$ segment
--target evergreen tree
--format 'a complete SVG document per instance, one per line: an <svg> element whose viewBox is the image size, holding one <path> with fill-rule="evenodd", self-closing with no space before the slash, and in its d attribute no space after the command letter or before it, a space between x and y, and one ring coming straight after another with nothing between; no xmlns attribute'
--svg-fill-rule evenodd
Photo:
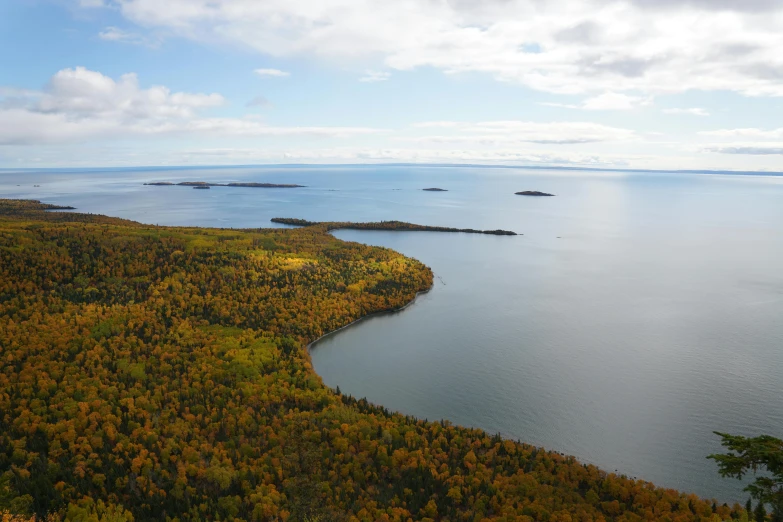
<svg viewBox="0 0 783 522"><path fill-rule="evenodd" d="M717 462L720 474L724 477L731 477L740 479L747 473L755 474L759 471L767 471L761 476L757 476L753 482L744 489L762 505L761 509L765 509L763 504L771 504L774 513L780 514L783 509L783 440L766 435L755 437L746 437L714 432L722 438L722 445L730 451L725 454L714 454L707 457Z"/></svg>
<svg viewBox="0 0 783 522"><path fill-rule="evenodd" d="M756 508L754 513L754 517L756 522L766 522L767 514L765 506L763 502L759 502Z"/></svg>

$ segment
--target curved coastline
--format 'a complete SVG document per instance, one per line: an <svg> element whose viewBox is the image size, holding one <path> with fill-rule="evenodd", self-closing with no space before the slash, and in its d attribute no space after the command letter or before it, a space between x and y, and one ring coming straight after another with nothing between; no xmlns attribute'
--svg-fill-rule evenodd
<svg viewBox="0 0 783 522"><path fill-rule="evenodd" d="M401 307L378 311L361 317L341 327L326 333L305 345L312 371L319 377L322 385L333 391L336 390L325 383L322 376L318 373L312 360L311 351L317 348L317 344L326 339L335 336L343 331L377 317L396 315L415 305L419 300L420 296L428 294L435 289L435 274L433 270L433 281L428 289L416 292L412 299ZM599 463L588 458L570 454L542 445L527 443L542 451L556 454L566 458L572 459L586 465L592 465L608 473ZM399 410L391 408L381 403L367 400L371 404L386 408L397 413L419 419L416 415ZM467 424L460 424L449 419L444 416L439 419L454 423L454 425L486 431L482 426ZM504 439L521 441L519 437L508 434L500 434ZM615 474L634 480L641 480L636 476L630 476L614 470ZM328 230L328 234L341 241L347 241L333 235L332 232L346 229L337 228ZM342 394L352 395L351 393L341 389ZM406 257L411 257L406 254L398 252ZM355 398L360 399L357 395Z"/></svg>
<svg viewBox="0 0 783 522"><path fill-rule="evenodd" d="M433 276L433 281L428 289L417 292L409 302L397 308L373 312L325 334L306 344L306 349L312 371L318 376L322 385L336 393L340 386L336 384L334 388L324 382L323 378L314 365L311 352L316 349L319 342L336 335L343 331L377 317L395 315L404 311L418 302L419 297L434 291L436 273L431 269ZM616 469L612 472L603 467L600 463L589 458L568 453L540 444L526 442L519 437L508 433L497 433L505 439L519 443L528 444L540 451L561 456L566 459L571 459L583 465L595 466L601 473L647 484L655 488L663 487L637 476L624 473ZM365 400L370 404L389 409L389 411L419 420L434 422L439 420L448 422L460 427L488 432L481 426L473 424L462 424L440 415L438 420L424 419L413 414L387 406L381 402L373 401L357 395L353 398ZM394 231L400 231L404 232L407 230L360 229L348 227L344 228L338 227L336 228L327 228L326 232L340 241L347 241L334 236L333 232L343 230L356 230L373 232ZM717 502L717 499L695 495L699 499ZM349 390L340 390L340 394L352 396ZM287 223L283 223L288 227L294 228L303 226ZM683 493L679 488L665 487L663 488ZM397 251L401 255L415 259L405 253ZM327 225L331 223L315 223L315 225ZM273 219L272 222L280 222Z"/></svg>
<svg viewBox="0 0 783 522"><path fill-rule="evenodd" d="M326 339L336 335L343 331L377 317L388 316L392 316L401 313L416 304L419 300L420 296L428 294L434 290L435 286L435 272L433 271L433 281L428 289L416 292L412 299L404 305L399 307L370 313L334 330L328 332L314 340L307 343L305 347L309 358L311 367L313 371L321 380L322 385L330 389L335 390L323 382L323 377L317 372L311 356L311 351L316 348L318 343ZM554 453L564 457L573 459L585 464L593 465L603 470L599 464L588 459L569 454L553 449L533 444L537 448L543 451ZM340 241L347 241L335 236L331 233L341 230L352 230L348 229L337 228L330 229L326 232ZM406 413L399 410L391 410L401 414L417 418L415 415ZM476 426L464 425L473 429L485 430L481 426ZM368 401L372 404L386 408L384 404ZM514 441L514 437L507 434L502 437ZM638 480L636 476L628 477L634 480ZM406 257L410 257L402 252L397 252ZM440 419L450 422L445 416ZM295 229L296 225L286 225ZM374 230L367 230L371 232Z"/></svg>
<svg viewBox="0 0 783 522"><path fill-rule="evenodd" d="M326 333L314 340L308 343L306 346L308 353L314 348L317 343L342 331L367 320L380 316L397 314L402 312L416 303L421 295L429 294L434 288L434 282L428 289L417 292L411 300L403 306L396 308L374 312L359 318L339 328Z"/></svg>
<svg viewBox="0 0 783 522"><path fill-rule="evenodd" d="M428 294L435 288L435 275L431 268L430 269L433 275L433 281L428 289L416 292L412 299L402 306L395 308L370 313L355 320L341 327L326 333L314 340L307 343L306 348L309 355L311 349L320 341L350 327L362 322L378 316L398 314L415 304L421 295ZM339 241L346 241L335 236L333 232L344 229L335 228L327 230L327 233ZM286 224L292 228L296 228L297 225ZM314 372L315 370L311 358L310 362ZM406 257L405 254L399 253Z"/></svg>

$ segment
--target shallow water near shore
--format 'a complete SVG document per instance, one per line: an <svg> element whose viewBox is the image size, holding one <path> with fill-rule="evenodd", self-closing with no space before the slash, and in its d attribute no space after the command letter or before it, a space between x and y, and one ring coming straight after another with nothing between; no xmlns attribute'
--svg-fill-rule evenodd
<svg viewBox="0 0 783 522"><path fill-rule="evenodd" d="M753 435L761 433L783 436L783 195L783 177L411 167L152 169L0 172L0 196L30 198L152 224L227 227L269 227L271 217L294 217L312 220L373 221L396 219L427 225L512 230L525 235L512 237L414 232L336 231L341 239L390 247L429 264L436 276L434 288L401 313L372 317L317 342L311 351L315 368L327 385L405 413L432 420L444 418L572 455L606 469L728 502L746 499L739 482L721 479L706 455L721 450L713 430ZM308 186L301 189L150 187L144 181L190 181L296 183ZM554 199L515 196L521 189L556 193ZM424 192L425 187L442 187L449 192Z"/></svg>

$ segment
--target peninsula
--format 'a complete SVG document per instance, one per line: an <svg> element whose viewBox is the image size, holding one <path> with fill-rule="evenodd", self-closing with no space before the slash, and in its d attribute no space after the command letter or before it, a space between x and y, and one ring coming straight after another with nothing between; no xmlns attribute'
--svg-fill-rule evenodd
<svg viewBox="0 0 783 522"><path fill-rule="evenodd" d="M522 191L514 193L517 195L528 196L550 197L554 196L554 194L547 193L538 191Z"/></svg>
<svg viewBox="0 0 783 522"><path fill-rule="evenodd" d="M483 234L492 235L514 236L523 235L512 231L500 230L488 230L464 229L445 227L420 225L399 221L388 221L361 223L347 222L316 222L294 218L272 218L271 221L275 223L303 227L318 227L330 231L342 229L365 230L406 231L419 231L434 232Z"/></svg>
<svg viewBox="0 0 783 522"><path fill-rule="evenodd" d="M23 216L32 211L39 215L42 211L65 210L75 210L77 207L42 203L38 200L0 200L3 202L3 206L2 210L4 215L13 216Z"/></svg>
<svg viewBox="0 0 783 522"><path fill-rule="evenodd" d="M283 184L269 183L247 182L217 183L213 183L201 181L187 181L178 183L168 182L152 182L144 183L144 185L151 186L179 186L202 187L234 187L257 188L302 188L306 186L295 184Z"/></svg>

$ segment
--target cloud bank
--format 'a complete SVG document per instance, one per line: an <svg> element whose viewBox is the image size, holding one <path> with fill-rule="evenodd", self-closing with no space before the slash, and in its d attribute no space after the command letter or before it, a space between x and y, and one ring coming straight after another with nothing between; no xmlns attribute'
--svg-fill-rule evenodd
<svg viewBox="0 0 783 522"><path fill-rule="evenodd" d="M690 90L731 91L750 96L783 96L783 14L783 3L776 0L550 0L518 0L456 1L399 0L391 3L368 0L263 0L107 0L127 19L147 28L158 28L201 41L233 42L270 56L313 56L328 60L374 60L388 69L405 70L429 66L447 73L479 72L546 92L569 94L593 94L605 92L655 94L684 92Z"/></svg>
<svg viewBox="0 0 783 522"><path fill-rule="evenodd" d="M635 139L636 135L633 131L589 122L561 122L545 123L511 120L513 121L492 121L472 123L449 121L423 122L412 125L418 129L437 129L451 133L402 138L406 141L418 143L432 143L457 144L472 143L478 145L499 145L517 143L530 143L552 145L580 144L613 141L627 141Z"/></svg>
<svg viewBox="0 0 783 522"><path fill-rule="evenodd" d="M357 127L288 127L268 126L257 120L248 118L205 117L200 113L206 110L223 105L226 100L219 94L173 92L165 86L154 86L142 89L135 74L124 74L117 80L82 67L58 71L42 91L37 92L6 89L0 92L0 145L32 145L52 143L67 143L136 137L183 134L245 136L284 136L303 135L329 137L344 137L381 132L377 129Z"/></svg>

